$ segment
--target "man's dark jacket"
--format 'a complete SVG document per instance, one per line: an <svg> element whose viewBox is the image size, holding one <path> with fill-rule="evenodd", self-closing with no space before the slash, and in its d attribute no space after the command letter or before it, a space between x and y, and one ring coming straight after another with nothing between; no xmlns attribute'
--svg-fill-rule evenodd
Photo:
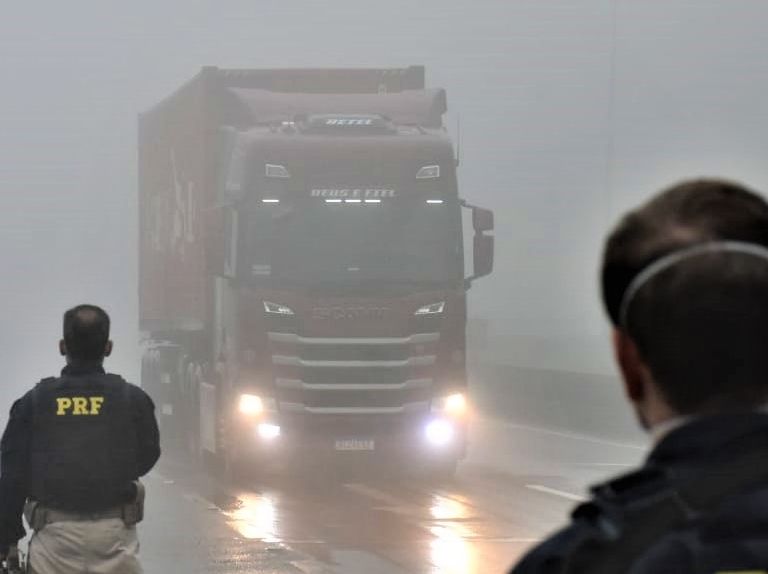
<svg viewBox="0 0 768 574"><path fill-rule="evenodd" d="M593 499L574 510L571 524L534 549L512 570L512 574L714 574L721 572L768 571L768 413L742 413L698 418L672 431L655 447L642 468L592 489Z"/></svg>
<svg viewBox="0 0 768 574"><path fill-rule="evenodd" d="M160 456L159 435L152 401L144 391L113 374L106 374L100 363L65 367L60 377L45 379L13 404L7 426L0 445L0 549L15 544L25 533L21 519L23 507L27 498L36 500L47 507L64 511L96 513L115 508L131 500L136 491L132 482L147 473Z"/></svg>

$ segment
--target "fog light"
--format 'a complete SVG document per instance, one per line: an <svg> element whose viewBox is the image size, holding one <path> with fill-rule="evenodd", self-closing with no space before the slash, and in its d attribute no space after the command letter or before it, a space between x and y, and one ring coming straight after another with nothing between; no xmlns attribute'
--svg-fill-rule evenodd
<svg viewBox="0 0 768 574"><path fill-rule="evenodd" d="M444 420L434 420L427 425L425 433L428 441L435 446L444 446L450 443L453 439L455 434L455 430L452 424Z"/></svg>
<svg viewBox="0 0 768 574"><path fill-rule="evenodd" d="M258 425L257 430L259 437L265 440L273 440L279 437L281 433L280 426L274 424L266 423L262 423Z"/></svg>

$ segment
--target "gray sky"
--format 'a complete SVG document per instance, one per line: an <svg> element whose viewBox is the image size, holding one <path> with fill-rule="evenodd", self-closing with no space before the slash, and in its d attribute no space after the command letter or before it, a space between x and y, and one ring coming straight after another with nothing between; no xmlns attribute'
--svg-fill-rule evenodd
<svg viewBox="0 0 768 574"><path fill-rule="evenodd" d="M55 350L61 312L68 306L86 300L103 304L114 314L117 349L111 368L136 375L136 116L197 72L200 67L367 66L427 65L429 84L448 89L451 126L460 114L463 144L462 184L464 196L497 212L496 273L471 290L471 314L487 321L491 340L486 356L531 366L597 372L610 371L605 326L596 291L596 271L601 241L618 213L669 182L694 175L726 175L768 190L768 105L768 43L764 33L768 4L762 0L516 0L468 2L425 0L303 2L293 0L205 2L186 0L116 2L6 2L0 20L0 256L3 270L1 339L7 391L12 395L60 366Z"/></svg>

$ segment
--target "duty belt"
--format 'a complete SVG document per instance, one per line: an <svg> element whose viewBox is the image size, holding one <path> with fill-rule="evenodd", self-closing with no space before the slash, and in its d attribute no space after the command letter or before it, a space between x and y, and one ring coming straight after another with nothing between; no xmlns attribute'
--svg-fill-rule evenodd
<svg viewBox="0 0 768 574"><path fill-rule="evenodd" d="M27 501L24 508L24 516L32 529L36 531L40 530L48 524L67 521L91 521L115 518L121 518L127 526L133 526L142 520L145 494L145 489L141 482L135 480L136 490L136 496L134 500L123 505L99 511L89 512L83 512L65 511L49 508L42 505L37 501L31 500Z"/></svg>
<svg viewBox="0 0 768 574"><path fill-rule="evenodd" d="M57 522L72 521L89 521L113 518L122 518L123 514L123 507L117 507L95 512L69 512L38 506L34 511L35 514L41 514L43 525Z"/></svg>

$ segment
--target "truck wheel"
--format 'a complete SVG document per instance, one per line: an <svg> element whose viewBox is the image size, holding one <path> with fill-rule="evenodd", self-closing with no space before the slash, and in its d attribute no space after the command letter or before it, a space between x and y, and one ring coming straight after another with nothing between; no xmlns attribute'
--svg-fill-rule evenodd
<svg viewBox="0 0 768 574"><path fill-rule="evenodd" d="M223 432L225 438L221 449L218 463L222 477L228 482L232 484L237 484L245 486L251 486L256 483L263 483L267 474L264 468L260 467L256 460L253 459L248 452L244 452L242 448L238 448L236 439L229 440L226 429Z"/></svg>
<svg viewBox="0 0 768 574"><path fill-rule="evenodd" d="M228 449L223 453L221 462L223 477L229 482L235 484L246 484L253 480L253 468L247 461L243 461L237 452Z"/></svg>

